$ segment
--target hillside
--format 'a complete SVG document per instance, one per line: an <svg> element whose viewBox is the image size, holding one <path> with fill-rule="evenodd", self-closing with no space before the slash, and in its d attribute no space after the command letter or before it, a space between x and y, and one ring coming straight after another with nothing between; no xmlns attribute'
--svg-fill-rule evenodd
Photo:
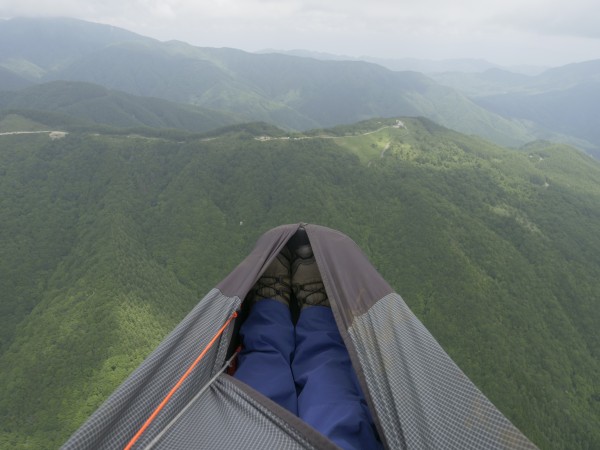
<svg viewBox="0 0 600 450"><path fill-rule="evenodd" d="M143 96L152 96L238 114L253 120L266 121L285 128L299 130L355 122L369 117L405 115L424 116L450 127L471 134L478 134L502 143L515 146L548 134L541 130L533 129L523 122L513 121L487 111L459 93L415 72L394 72L374 64L348 61L323 61L277 54L253 54L231 49L196 48L183 43L172 42L158 45L132 44L110 47L90 55L60 72L49 75L52 79L83 80Z"/></svg>
<svg viewBox="0 0 600 450"><path fill-rule="evenodd" d="M586 140L596 145L596 150L591 152L600 158L600 119L600 81L594 82L578 83L574 86L564 89L547 91L540 93L518 93L495 95L482 98L477 101L482 106L506 117L517 117L531 121L566 135L576 136Z"/></svg>
<svg viewBox="0 0 600 450"><path fill-rule="evenodd" d="M600 59L551 69L535 76L527 76L496 69L492 69L480 74L452 73L438 74L433 77L441 84L455 88L489 111L507 118L525 120L536 126L553 132L554 136L547 135L549 139L572 143L600 158L600 138L598 117L600 117Z"/></svg>
<svg viewBox="0 0 600 450"><path fill-rule="evenodd" d="M24 78L7 69L0 67L0 86L5 90L15 90L23 88L31 85L32 83Z"/></svg>
<svg viewBox="0 0 600 450"><path fill-rule="evenodd" d="M50 140L47 135L0 135L0 385L0 448L57 448L142 360L205 293L243 259L261 233L279 224L306 221L336 228L352 237L461 367L485 393L541 449L599 448L600 390L597 375L600 370L600 305L600 165L578 151L562 146L540 142L516 152L453 132L424 119L405 119L395 128L396 120L378 120L291 137L261 124L232 128L206 138L155 138L72 132L62 139Z"/></svg>
<svg viewBox="0 0 600 450"><path fill-rule="evenodd" d="M444 85L450 86L475 98L486 97L494 95L514 93L531 94L537 94L550 91L558 91L570 89L582 84L588 84L600 81L600 60L593 60L584 62L571 64L546 70L534 76L521 74L497 68L491 68L480 73L468 73L464 71L453 71L435 74L431 75L434 79Z"/></svg>
<svg viewBox="0 0 600 450"><path fill-rule="evenodd" d="M66 67L78 58L111 45L115 45L124 42L148 42L152 40L119 28L72 19L64 18L15 18L0 21L0 67L4 67L16 73L33 81L42 79L46 73Z"/></svg>
<svg viewBox="0 0 600 450"><path fill-rule="evenodd" d="M357 57L353 56L327 53L302 49L287 50L271 49L264 49L256 53L279 53L289 55L312 58L320 60L353 61L364 61L380 65L394 71L413 71L436 77L440 75L457 72L465 74L469 73L474 74L482 73L491 69L515 72L518 74L538 74L547 69L544 67L523 65L513 66L503 68L486 60L467 58L435 60L416 58L384 58L365 55Z"/></svg>
<svg viewBox="0 0 600 450"><path fill-rule="evenodd" d="M517 146L540 137L551 137L551 133L522 121L502 117L479 106L460 93L416 72L394 72L376 64L356 61L327 61L277 54L252 54L233 49L201 48L178 42L160 42L108 26L77 21L21 19L0 22L0 39L11 43L0 47L0 65L20 76L39 82L63 80L88 82L139 96L147 96L219 110L252 121L266 121L287 129L302 130L354 122L372 117L406 115L427 117L449 127L470 134L481 135L504 145Z"/></svg>
<svg viewBox="0 0 600 450"><path fill-rule="evenodd" d="M142 127L163 128L175 128L195 132L203 132L242 121L233 115L203 108L180 104L156 98L135 96L88 83L57 81L38 85L14 92L0 92L0 111L18 110L39 111L64 114L82 121L122 128Z"/></svg>

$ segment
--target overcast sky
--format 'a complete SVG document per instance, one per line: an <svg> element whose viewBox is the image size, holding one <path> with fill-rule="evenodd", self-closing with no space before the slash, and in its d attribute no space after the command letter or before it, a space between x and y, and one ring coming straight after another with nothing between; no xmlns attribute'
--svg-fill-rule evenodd
<svg viewBox="0 0 600 450"><path fill-rule="evenodd" d="M600 58L600 1L591 0L306 0L0 0L0 18L23 16L63 16L110 24L161 40L182 40L198 46L232 47L250 51L265 49L303 49L354 56L363 55L392 58L414 57L424 59L481 58L503 65L534 65L553 66Z"/></svg>

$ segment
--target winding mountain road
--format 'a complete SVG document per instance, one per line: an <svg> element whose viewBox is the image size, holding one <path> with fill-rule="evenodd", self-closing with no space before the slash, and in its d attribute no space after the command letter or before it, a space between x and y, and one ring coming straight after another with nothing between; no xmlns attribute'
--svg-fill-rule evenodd
<svg viewBox="0 0 600 450"><path fill-rule="evenodd" d="M42 130L38 131L22 131L4 132L0 132L0 136L14 135L33 134L48 134L51 139L57 139L65 137L68 133L63 131L49 130Z"/></svg>

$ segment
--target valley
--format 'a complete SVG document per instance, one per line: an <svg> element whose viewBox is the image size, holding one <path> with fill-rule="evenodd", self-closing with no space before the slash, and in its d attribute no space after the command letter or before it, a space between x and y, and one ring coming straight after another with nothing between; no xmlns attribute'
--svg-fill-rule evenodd
<svg viewBox="0 0 600 450"><path fill-rule="evenodd" d="M70 19L18 19L0 21L0 386L0 449L57 449L211 289L247 255L262 232L281 224L307 222L337 229L351 237L462 370L507 417L541 449L600 449L600 333L600 184L597 61L565 66L530 75L509 73L480 61L431 64L422 67L478 67L480 72L422 73L394 70L366 61L332 60L269 52L256 54L228 48L197 47L178 41L162 42L113 27Z"/></svg>
<svg viewBox="0 0 600 450"><path fill-rule="evenodd" d="M194 304L244 257L262 232L282 223L312 222L338 229L354 239L463 370L503 412L541 448L562 448L567 439L585 448L596 444L598 347L596 299L600 297L600 237L596 223L600 215L599 164L575 150L542 142L517 152L448 130L426 119L380 119L314 132L315 136L290 135L259 123L185 138L73 132L56 141L43 134L4 135L0 140L0 175L1 307L0 383L10 388L0 399L1 448L52 448L60 445L154 347ZM291 139L257 140L266 135Z"/></svg>

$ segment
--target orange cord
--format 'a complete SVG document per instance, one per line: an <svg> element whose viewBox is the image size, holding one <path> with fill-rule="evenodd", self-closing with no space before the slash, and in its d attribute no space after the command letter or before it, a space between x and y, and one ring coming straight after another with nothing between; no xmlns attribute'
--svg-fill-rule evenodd
<svg viewBox="0 0 600 450"><path fill-rule="evenodd" d="M232 320L238 316L237 312L234 311L233 313L221 328L217 332L208 344L175 385L156 408L146 421L125 447L124 450L130 450L144 432L149 426L175 393L205 355L223 333Z"/></svg>

